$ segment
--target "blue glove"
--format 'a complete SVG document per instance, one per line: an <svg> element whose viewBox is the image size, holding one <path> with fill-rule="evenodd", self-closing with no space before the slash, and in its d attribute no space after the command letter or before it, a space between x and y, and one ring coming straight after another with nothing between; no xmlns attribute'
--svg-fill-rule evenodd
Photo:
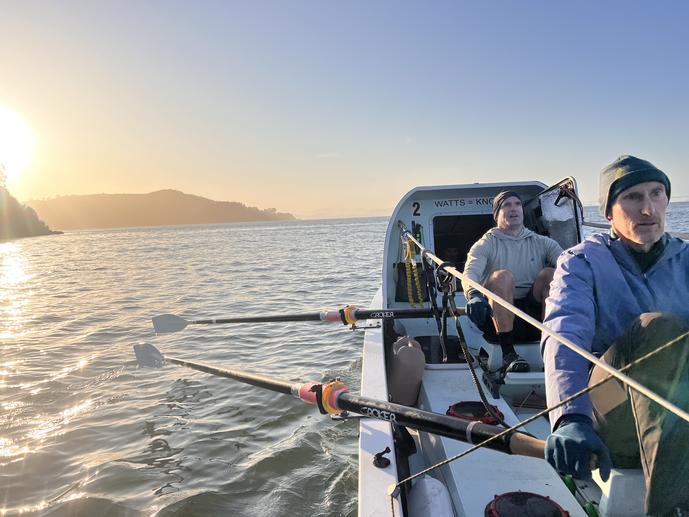
<svg viewBox="0 0 689 517"><path fill-rule="evenodd" d="M483 327L492 312L490 307L485 297L476 292L472 293L465 307L467 316L479 327Z"/></svg>
<svg viewBox="0 0 689 517"><path fill-rule="evenodd" d="M591 419L584 415L578 414L571 414L562 416L555 431L547 438L545 448L545 459L559 472L563 474L570 474L577 478L586 479L590 478L591 460L591 455L596 454L599 465L599 472L602 479L606 482L609 477L612 466L609 450L594 430L592 424Z"/></svg>

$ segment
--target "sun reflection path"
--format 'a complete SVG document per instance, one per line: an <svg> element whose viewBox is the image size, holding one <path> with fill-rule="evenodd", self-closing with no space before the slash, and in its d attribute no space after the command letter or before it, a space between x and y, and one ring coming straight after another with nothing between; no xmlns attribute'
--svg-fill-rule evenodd
<svg viewBox="0 0 689 517"><path fill-rule="evenodd" d="M25 335L31 331L29 311L32 296L36 291L36 279L27 261L23 243L6 242L0 244L0 353L0 392L3 396L0 406L0 429L21 430L13 435L5 433L0 434L0 466L22 461L28 456L41 450L56 437L66 432L75 420L93 411L99 404L91 397L72 402L69 406L56 413L47 414L30 401L40 392L50 389L54 382L83 370L92 362L96 354L82 355L75 362L55 368L37 377L35 361L43 361L43 348L35 349L27 344L32 340L24 340ZM9 509L4 507L6 502L0 501L0 515L7 513L41 511L49 502L41 500L30 506ZM68 499L80 496L77 489L66 495ZM20 393L30 397L22 402L15 397Z"/></svg>
<svg viewBox="0 0 689 517"><path fill-rule="evenodd" d="M77 417L87 414L98 406L93 399L85 399L65 409L56 415L48 416L40 414L25 419L22 423L29 429L19 441L6 437L0 437L0 467L18 461L22 461L27 455L36 453L44 447L48 441L67 432L68 426ZM6 410L7 405L3 404Z"/></svg>
<svg viewBox="0 0 689 517"><path fill-rule="evenodd" d="M23 332L25 320L23 308L27 305L26 286L33 276L27 273L25 260L23 256L21 246L12 242L0 243L0 340L6 340L15 337Z"/></svg>
<svg viewBox="0 0 689 517"><path fill-rule="evenodd" d="M3 289L21 284L28 280L28 276L25 270L25 260L21 253L21 246L14 242L0 243L0 285Z"/></svg>
<svg viewBox="0 0 689 517"><path fill-rule="evenodd" d="M42 386L64 378L74 372L82 370L90 362L103 353L99 354L92 354L87 357L83 357L77 361L74 365L68 365L56 370L51 374L44 377L38 380L29 382L24 382L17 384L5 384L9 388L18 388L22 390L28 390L34 395L42 390ZM2 376L5 371L9 375L16 372L11 371L11 367L13 363L0 364L0 382L4 383Z"/></svg>
<svg viewBox="0 0 689 517"><path fill-rule="evenodd" d="M63 433L65 427L73 419L83 413L87 412L94 404L94 400L88 399L76 404L64 410L55 417L49 418L36 423L33 429L26 436L32 441L41 442L48 438L56 436Z"/></svg>

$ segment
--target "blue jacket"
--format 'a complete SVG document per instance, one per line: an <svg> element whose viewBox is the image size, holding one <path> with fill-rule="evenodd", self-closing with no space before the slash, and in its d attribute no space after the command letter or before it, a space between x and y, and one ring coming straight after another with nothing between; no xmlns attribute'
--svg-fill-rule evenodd
<svg viewBox="0 0 689 517"><path fill-rule="evenodd" d="M561 254L546 303L544 323L549 329L569 339L582 348L597 355L604 353L614 340L623 334L639 315L646 312L660 312L678 315L689 325L689 243L667 235L668 241L663 254L650 269L643 273L623 242L608 235L597 234ZM589 362L544 333L541 345L544 358L547 401L550 407L587 386ZM584 395L551 412L550 421L553 426L563 414L574 413L592 416L591 405L588 395Z"/></svg>

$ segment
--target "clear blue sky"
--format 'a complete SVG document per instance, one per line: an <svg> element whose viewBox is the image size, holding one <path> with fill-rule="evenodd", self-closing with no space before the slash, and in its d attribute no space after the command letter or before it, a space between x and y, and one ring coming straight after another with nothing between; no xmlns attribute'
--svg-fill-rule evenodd
<svg viewBox="0 0 689 517"><path fill-rule="evenodd" d="M652 161L671 176L675 197L689 200L689 3L680 1L495 2L281 1L170 2L0 1L0 102L19 114L36 135L36 150L30 166L9 186L21 199L102 192L144 192L166 188L291 212L301 217L388 214L401 195L415 185L529 179L553 182L569 174L577 178L584 201L596 200L598 171L620 154L634 154Z"/></svg>

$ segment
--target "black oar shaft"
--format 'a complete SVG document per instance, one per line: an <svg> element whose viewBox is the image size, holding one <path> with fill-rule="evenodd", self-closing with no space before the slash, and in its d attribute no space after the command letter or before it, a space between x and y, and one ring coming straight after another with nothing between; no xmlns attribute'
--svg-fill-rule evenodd
<svg viewBox="0 0 689 517"><path fill-rule="evenodd" d="M321 313L312 313L310 314L301 314L281 315L277 316L273 315L263 316L255 316L232 318L204 319L191 321L190 323L197 324L217 324L240 323L253 323L276 322L318 321L321 321Z"/></svg>
<svg viewBox="0 0 689 517"><path fill-rule="evenodd" d="M202 319L190 321L189 323L196 324L220 324L243 323L288 322L311 321L340 321L339 311L332 310L313 313L291 314L276 315L254 316L231 318ZM433 316L432 309L376 309L372 310L362 309L353 309L351 314L354 320L383 319L424 318ZM457 309L457 315L465 314L463 309Z"/></svg>
<svg viewBox="0 0 689 517"><path fill-rule="evenodd" d="M416 318L425 318L433 316L433 311L430 309L383 309L371 310L357 309L354 313L357 320L372 319L393 319ZM459 316L465 313L463 308L461 309L457 309L456 314Z"/></svg>
<svg viewBox="0 0 689 517"><path fill-rule="evenodd" d="M192 362L181 359L166 356L165 361L214 375L231 379L237 380L241 382L280 393L291 395L293 394L292 388L294 384L284 381L275 379L260 375L223 368L216 367L202 363Z"/></svg>
<svg viewBox="0 0 689 517"><path fill-rule="evenodd" d="M473 444L482 442L503 431L504 429L478 422L470 422L458 418L421 410L392 403L388 403L346 393L342 393L338 398L337 404L340 409L387 421L411 428L455 439L464 442ZM506 453L512 453L510 446L511 434L507 434L488 443L486 447Z"/></svg>
<svg viewBox="0 0 689 517"><path fill-rule="evenodd" d="M320 321L339 323L354 326L359 320L382 319L386 320L410 318L426 318L435 316L432 310L424 308L418 309L359 309L351 304L342 309L323 310L315 313L299 313L283 314L265 313L261 315L227 318L208 318L189 321L173 314L164 314L152 317L152 322L156 333L169 333L181 331L190 324L208 325L221 324L252 323L287 322ZM454 314L459 315L464 314L464 309L457 309Z"/></svg>

